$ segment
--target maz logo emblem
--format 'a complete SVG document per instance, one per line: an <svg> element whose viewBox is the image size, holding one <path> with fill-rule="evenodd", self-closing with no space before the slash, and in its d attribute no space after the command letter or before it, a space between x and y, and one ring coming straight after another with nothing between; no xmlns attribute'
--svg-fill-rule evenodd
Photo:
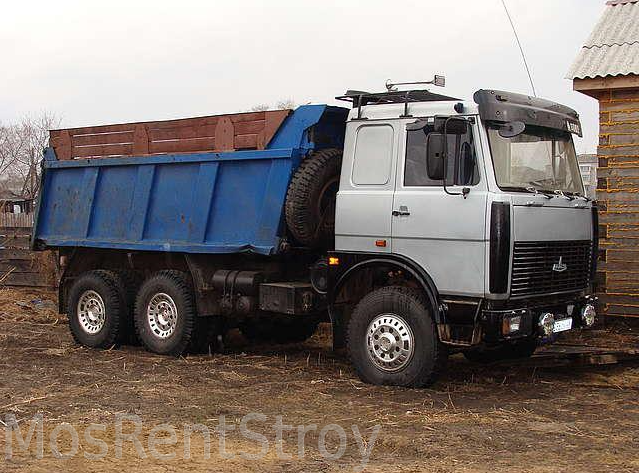
<svg viewBox="0 0 639 473"><path fill-rule="evenodd" d="M560 272L567 270L567 265L563 263L563 256L560 256L558 263L555 263L552 268L553 271Z"/></svg>

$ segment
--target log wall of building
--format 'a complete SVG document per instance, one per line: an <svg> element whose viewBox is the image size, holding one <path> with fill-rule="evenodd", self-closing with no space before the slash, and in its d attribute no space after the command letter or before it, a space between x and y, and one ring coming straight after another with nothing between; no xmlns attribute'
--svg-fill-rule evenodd
<svg viewBox="0 0 639 473"><path fill-rule="evenodd" d="M606 315L639 317L639 88L602 90L598 95L600 107L600 137L598 151L599 164L597 197L600 205L600 259L598 275L600 298Z"/></svg>

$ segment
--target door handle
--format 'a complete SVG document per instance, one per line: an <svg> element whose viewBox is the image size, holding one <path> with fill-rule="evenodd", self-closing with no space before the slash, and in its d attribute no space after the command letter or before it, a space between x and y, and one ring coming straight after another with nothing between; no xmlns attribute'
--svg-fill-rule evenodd
<svg viewBox="0 0 639 473"><path fill-rule="evenodd" d="M407 206L401 206L400 205L399 210L393 210L392 213L393 216L409 216L410 214L409 210Z"/></svg>

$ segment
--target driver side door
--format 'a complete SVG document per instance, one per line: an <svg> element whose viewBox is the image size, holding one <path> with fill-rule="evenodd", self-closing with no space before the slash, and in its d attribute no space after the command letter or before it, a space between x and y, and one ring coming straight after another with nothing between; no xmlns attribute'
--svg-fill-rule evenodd
<svg viewBox="0 0 639 473"><path fill-rule="evenodd" d="M399 140L399 156L393 203L391 228L393 252L407 257L421 265L430 276L441 294L448 294L483 297L485 276L487 188L484 169L477 125L472 124L467 135L454 140L455 151L449 150L447 177L447 191L460 195L450 195L445 192L442 180L430 178L427 166L426 148L429 134L434 132L434 128L429 126L419 130L403 130ZM463 172L464 166L460 160L461 150L470 146L474 157L474 163L469 172ZM471 191L464 197L461 190L466 186Z"/></svg>

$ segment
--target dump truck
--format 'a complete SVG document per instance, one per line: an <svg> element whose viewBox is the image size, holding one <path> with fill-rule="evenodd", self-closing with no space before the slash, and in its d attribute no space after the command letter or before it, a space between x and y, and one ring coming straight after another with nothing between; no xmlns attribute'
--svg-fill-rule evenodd
<svg viewBox="0 0 639 473"><path fill-rule="evenodd" d="M472 100L462 100L421 88L400 89L391 83L382 93L350 91L338 98L350 106L306 105L293 109L53 130L44 156L41 188L32 238L34 250L56 250L60 256L59 310L68 314L71 333L79 344L99 349L138 341L155 354L173 355L221 348L226 331L237 328L251 341L281 343L300 342L312 336L321 322L331 322L334 348L345 349L358 375L367 383L418 387L432 384L444 370L449 353L461 352L474 363L530 356L540 344L551 343L567 331L591 327L596 321L596 301L591 288L597 267L597 205L585 196L572 137L582 131L576 111L548 100L498 90L478 90Z"/></svg>

